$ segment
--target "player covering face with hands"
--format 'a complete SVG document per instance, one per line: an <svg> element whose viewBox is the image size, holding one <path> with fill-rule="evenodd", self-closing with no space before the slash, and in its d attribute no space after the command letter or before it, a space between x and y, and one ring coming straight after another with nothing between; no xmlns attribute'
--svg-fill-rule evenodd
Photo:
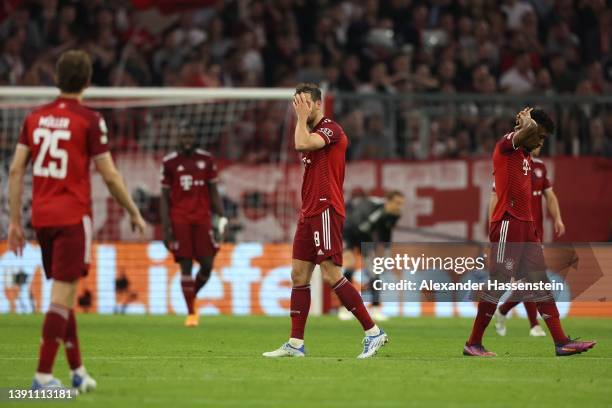
<svg viewBox="0 0 612 408"><path fill-rule="evenodd" d="M345 215L343 188L345 165L345 157L348 139L340 125L323 115L321 108L321 93L319 88L312 84L299 84L293 99L293 105L297 118L294 136L295 148L302 153L302 161L305 167L302 188L302 205L293 244L293 255L291 276L292 286L290 305L291 327L290 339L278 349L270 352L262 353L266 357L303 357L307 354L304 345L304 333L311 302L310 281L316 265L319 265L323 280L331 286L342 303L357 318L365 332L363 352L357 358L367 358L375 355L380 348L388 341L386 333L373 322L358 292L342 274L342 232Z"/></svg>
<svg viewBox="0 0 612 408"><path fill-rule="evenodd" d="M530 152L541 147L546 137L554 131L554 123L543 110L527 108L518 113L515 130L503 136L496 144L493 155L493 170L497 200L490 217L490 241L494 244L489 263L490 280L506 282L512 279L518 281L547 282L545 261L540 238L536 232L532 209L532 172L534 167ZM550 291L540 291L530 294L554 341L556 356L566 356L584 352L595 346L595 341L579 341L568 337L563 330L554 297ZM497 291L484 291L481 295L471 334L464 347L463 354L467 356L495 356L496 354L485 349L482 343L484 333L497 308L497 304L503 292Z"/></svg>
<svg viewBox="0 0 612 408"><path fill-rule="evenodd" d="M109 150L109 137L104 119L100 114L81 105L82 93L90 83L92 68L89 56L81 51L67 51L60 56L56 68L56 82L61 94L54 102L36 108L25 118L10 168L9 181L9 198L10 224L8 234L9 248L20 257L26 242L21 220L23 183L28 163L32 162L33 187L31 220L40 246L45 274L48 279L53 279L50 304L43 323L38 365L31 389L60 388L61 382L52 376L52 370L59 345L63 343L70 368L71 386L81 392L93 390L97 384L82 365L74 306L76 290L79 279L88 273L92 235L91 187L89 169L92 161L114 199L126 210L133 230L142 237L145 230L145 222L128 192L123 180L114 163Z"/></svg>

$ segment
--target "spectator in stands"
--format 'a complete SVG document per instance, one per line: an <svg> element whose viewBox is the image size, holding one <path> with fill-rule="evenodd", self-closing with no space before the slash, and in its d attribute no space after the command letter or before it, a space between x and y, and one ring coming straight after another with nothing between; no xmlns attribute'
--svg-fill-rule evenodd
<svg viewBox="0 0 612 408"><path fill-rule="evenodd" d="M519 94L531 92L534 88L535 84L535 75L531 67L531 61L529 53L524 52L516 56L514 66L503 74L500 80L500 86L502 90L508 93Z"/></svg>
<svg viewBox="0 0 612 408"><path fill-rule="evenodd" d="M295 0L235 2L220 2L215 6L165 13L153 24L142 17L143 10L134 8L130 2L82 2L46 0L39 2L25 2L0 24L0 35L5 41L0 44L0 85L51 85L54 60L58 53L69 47L81 47L89 52L94 63L93 84L100 86L282 86L291 87L299 80L327 82L330 90L376 94L391 94L439 92L450 95L458 92L540 94L560 93L609 94L612 74L612 11L606 1L542 0L503 0L492 2L384 0L320 2L317 7ZM392 111L373 95L364 104L344 103L338 115L348 115L358 109L363 113L361 129L373 114L381 115L384 132L395 130L397 155L408 158L425 157L414 132L417 116ZM434 107L459 115L448 133L443 120L433 119L432 132L463 140L465 134L478 135L474 114L504 116L503 105L471 104L441 104ZM560 129L579 129L574 132L581 143L591 143L590 132L600 129L589 120L600 118L607 136L610 113L597 112L587 115L583 105L570 107L568 115L560 116ZM400 112L424 108L414 101L402 101L397 108ZM456 150L431 142L437 158ZM570 147L571 137L560 141ZM482 143L469 143L478 151Z"/></svg>

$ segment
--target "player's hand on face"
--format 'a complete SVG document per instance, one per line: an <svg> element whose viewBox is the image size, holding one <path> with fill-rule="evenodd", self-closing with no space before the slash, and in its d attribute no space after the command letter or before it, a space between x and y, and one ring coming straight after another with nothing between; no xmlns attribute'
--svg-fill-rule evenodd
<svg viewBox="0 0 612 408"><path fill-rule="evenodd" d="M565 231L565 226L561 219L555 221L554 225L554 229L556 237L560 237L560 236L564 235Z"/></svg>
<svg viewBox="0 0 612 408"><path fill-rule="evenodd" d="M8 242L9 250L16 254L16 255L21 256L25 245L25 240L24 233L23 229L21 225L10 223L8 231Z"/></svg>
<svg viewBox="0 0 612 408"><path fill-rule="evenodd" d="M139 212L138 213L131 216L130 219L131 227L133 232L137 232L140 236L141 238L142 236L143 238L146 227L146 223Z"/></svg>
<svg viewBox="0 0 612 408"><path fill-rule="evenodd" d="M533 120L530 115L532 108L525 108L517 114L516 119L516 123L515 130L521 129L531 122L533 122Z"/></svg>
<svg viewBox="0 0 612 408"><path fill-rule="evenodd" d="M312 102L308 101L303 93L299 93L301 94L294 95L293 101L293 105L296 113L299 119L307 119L310 114L312 106Z"/></svg>

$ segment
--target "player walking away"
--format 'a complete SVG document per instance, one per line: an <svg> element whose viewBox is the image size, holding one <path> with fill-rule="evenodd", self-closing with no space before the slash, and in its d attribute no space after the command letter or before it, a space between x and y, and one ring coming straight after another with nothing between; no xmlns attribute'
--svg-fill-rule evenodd
<svg viewBox="0 0 612 408"><path fill-rule="evenodd" d="M532 181L532 199L531 204L537 235L543 242L543 222L542 197L546 196L547 207L554 221L554 230L557 237L562 236L565 232L565 227L562 219L558 200L553 190L552 185L547 176L547 170L543 161L538 158L542 147L538 147L531 152L533 164ZM509 311L521 302L513 301L513 296L511 295L508 300L497 309L495 313L496 322L495 324L496 332L501 336L505 336L507 331L506 326L506 317ZM537 318L537 310L535 302L524 302L524 306L526 310L530 325L529 335L535 337L542 337L547 335L539 324ZM497 203L497 196L493 185L493 193L490 200L489 212L490 218Z"/></svg>
<svg viewBox="0 0 612 408"><path fill-rule="evenodd" d="M347 208L348 215L344 230L345 249L343 254L344 270L344 275L350 283L356 267L357 257L361 255L361 242L379 242L387 245L392 239L392 232L401 216L405 201L404 194L399 191L395 190L389 192L384 199L372 197L360 197L354 200ZM368 286L372 297L372 316L378 321L384 321L388 319L381 309L379 292L373 289L370 282ZM354 316L342 307L337 315L342 320L349 320ZM380 249L385 249L383 245Z"/></svg>
<svg viewBox="0 0 612 408"><path fill-rule="evenodd" d="M372 320L358 292L342 274L342 230L345 214L343 191L345 164L345 155L348 143L347 137L342 128L335 122L324 116L321 110L321 91L315 84L301 84L296 88L293 104L297 117L294 139L296 150L302 152L302 160L305 166L302 188L302 207L293 243L292 278L292 288L290 304L291 326L290 340L275 351L263 353L264 357L305 357L304 332L311 302L310 283L315 264L319 264L324 281L330 284L343 305L354 314L361 324L365 332L364 347L358 358L370 358L388 341L387 336Z"/></svg>
<svg viewBox="0 0 612 408"><path fill-rule="evenodd" d="M498 201L494 209L490 225L490 241L496 244L490 260L490 280L507 281L513 278L518 280L528 278L539 271L539 281L545 281L545 267L542 246L530 243L540 243L540 238L536 232L531 208L533 163L530 152L542 145L546 137L554 131L554 123L543 110L527 108L517 115L517 124L514 131L504 136L495 146L493 157L495 184ZM558 356L565 356L584 352L596 345L595 341L577 341L566 336L561 325L556 304L551 292L538 292L536 306L548 327L555 344L555 351ZM490 291L482 294L472 332L464 347L463 354L469 356L495 356L495 353L487 351L482 344L484 332L496 310L499 299L504 292L498 291Z"/></svg>
<svg viewBox="0 0 612 408"><path fill-rule="evenodd" d="M173 252L176 261L181 267L181 285L188 311L185 327L194 327L198 325L199 317L195 307L195 300L198 292L207 282L211 274L214 258L219 248L213 234L212 211L219 217L217 227L221 237L227 224L227 220L224 216L222 203L217 186L217 167L214 159L210 153L196 147L196 131L184 123L179 126L179 150L168 154L163 161L161 183L162 187L160 207L164 243L167 249ZM193 259L199 263L200 267L195 279L192 278Z"/></svg>
<svg viewBox="0 0 612 408"><path fill-rule="evenodd" d="M25 118L10 170L9 189L10 222L8 236L9 248L20 256L25 244L21 216L23 181L28 161L32 160L33 182L32 221L42 253L42 259L46 277L53 280L50 306L44 318L38 365L31 389L39 389L61 387L61 382L52 376L52 369L59 345L63 341L69 366L72 386L82 392L93 390L97 384L82 365L75 313L73 309L78 280L87 274L90 258L92 231L91 187L89 171L91 159L111 194L128 213L132 228L142 234L146 225L129 194L109 152L107 127L100 114L81 105L83 91L90 83L92 68L89 56L81 51L67 51L61 55L56 67L56 81L61 93L55 101L34 110Z"/></svg>

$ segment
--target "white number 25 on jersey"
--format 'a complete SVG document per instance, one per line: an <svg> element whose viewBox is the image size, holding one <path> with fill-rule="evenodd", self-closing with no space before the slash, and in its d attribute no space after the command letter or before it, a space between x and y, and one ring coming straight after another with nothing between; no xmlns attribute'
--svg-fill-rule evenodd
<svg viewBox="0 0 612 408"><path fill-rule="evenodd" d="M69 130L53 130L45 128L36 128L33 133L33 141L35 145L40 145L40 149L35 159L33 166L33 175L40 177L50 177L58 179L64 179L67 173L68 157L68 152L57 145L60 140L70 140L71 134ZM45 167L43 164L47 155L50 159Z"/></svg>

